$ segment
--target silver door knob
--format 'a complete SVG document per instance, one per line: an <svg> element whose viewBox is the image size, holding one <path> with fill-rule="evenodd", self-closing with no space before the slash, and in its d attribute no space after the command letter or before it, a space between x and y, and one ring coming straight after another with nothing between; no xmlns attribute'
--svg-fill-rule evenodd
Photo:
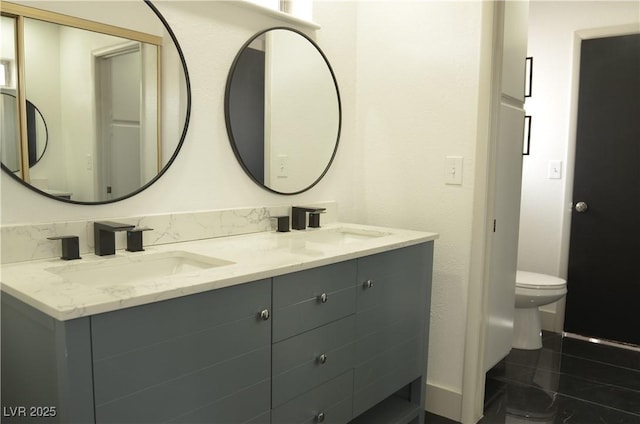
<svg viewBox="0 0 640 424"><path fill-rule="evenodd" d="M267 309L265 309L261 311L260 316L265 321L269 319L270 315L269 310Z"/></svg>
<svg viewBox="0 0 640 424"><path fill-rule="evenodd" d="M318 298L318 300L322 303L326 303L328 299L328 295L326 293L322 293Z"/></svg>
<svg viewBox="0 0 640 424"><path fill-rule="evenodd" d="M325 418L325 414L322 412L321 412L316 415L316 421L317 423L321 423L324 422Z"/></svg>
<svg viewBox="0 0 640 424"><path fill-rule="evenodd" d="M327 360L327 355L325 354L321 354L318 358L318 362L321 364L325 364Z"/></svg>
<svg viewBox="0 0 640 424"><path fill-rule="evenodd" d="M587 203L581 201L576 203L575 208L576 212L581 213L583 213L587 211L588 210L588 206Z"/></svg>
<svg viewBox="0 0 640 424"><path fill-rule="evenodd" d="M363 283L363 288L372 288L373 286L374 285L372 280L368 280Z"/></svg>

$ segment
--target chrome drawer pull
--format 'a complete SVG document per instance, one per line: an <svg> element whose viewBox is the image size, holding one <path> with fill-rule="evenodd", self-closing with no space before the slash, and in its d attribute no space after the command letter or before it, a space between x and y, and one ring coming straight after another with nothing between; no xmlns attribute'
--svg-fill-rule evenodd
<svg viewBox="0 0 640 424"><path fill-rule="evenodd" d="M363 283L363 288L367 289L368 288L372 288L374 284L373 285L373 280L368 280Z"/></svg>
<svg viewBox="0 0 640 424"><path fill-rule="evenodd" d="M269 319L270 315L269 310L267 309L265 309L261 311L260 316L265 321Z"/></svg>
<svg viewBox="0 0 640 424"><path fill-rule="evenodd" d="M317 423L321 423L324 422L325 418L325 414L322 412L321 412L316 415L316 421Z"/></svg>
<svg viewBox="0 0 640 424"><path fill-rule="evenodd" d="M318 362L321 364L325 364L327 360L327 355L325 354L321 354L318 358Z"/></svg>
<svg viewBox="0 0 640 424"><path fill-rule="evenodd" d="M328 299L328 295L326 293L322 293L318 298L321 303L326 303Z"/></svg>

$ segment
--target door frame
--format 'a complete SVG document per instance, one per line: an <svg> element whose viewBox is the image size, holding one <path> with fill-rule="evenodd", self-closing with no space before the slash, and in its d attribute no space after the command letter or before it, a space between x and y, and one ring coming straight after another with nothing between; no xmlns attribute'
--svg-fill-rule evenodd
<svg viewBox="0 0 640 424"><path fill-rule="evenodd" d="M589 39L640 34L638 26L634 24L603 27L574 31L573 56L571 78L571 88L570 101L568 146L565 160L566 166L564 194L563 201L564 208L561 224L562 231L560 253L560 265L561 277L566 279L568 274L571 221L573 206L573 192L575 165L575 156L577 140L578 103L580 75L581 41ZM553 331L561 334L564 330L564 325L566 298L565 296L556 303L556 310Z"/></svg>
<svg viewBox="0 0 640 424"><path fill-rule="evenodd" d="M495 189L497 145L497 137L499 126L499 116L502 94L502 75L504 16L504 2L483 2L484 36L482 42L482 60L481 79L483 83L480 98L485 104L479 117L478 134L483 136L477 146L475 181L477 185L473 209L482 213L474 213L472 227L472 251L469 276L467 311L463 365L462 393L459 400L457 414L461 423L468 424L476 423L483 415L485 379L485 360L487 332L486 320L487 316L490 269L493 238L493 223L495 208ZM446 399L437 399L445 404ZM452 412L451 417L457 415Z"/></svg>
<svg viewBox="0 0 640 424"><path fill-rule="evenodd" d="M479 125L478 132L486 136L478 146L476 177L478 196L474 197L474 210L483 211L474 215L472 245L472 258L468 296L463 377L461 398L438 397L439 402L446 405L452 417L459 413L461 423L467 424L476 423L483 415L485 373L484 364L486 330L485 326L488 284L488 265L490 258L491 225L493 217L492 206L494 195L490 182L496 166L491 159L495 154L495 143L490 135L495 132L497 107L495 99L498 95L496 86L500 80L501 67L496 67L495 63L501 61L501 52L497 46L501 44L487 33L488 40L484 40L483 80L489 83L480 97L488 103L485 126ZM570 101L569 144L565 160L567 165L563 201L565 206L562 221L561 253L560 264L562 276L566 278L568 267L568 253L570 230L577 125L580 52L582 39L586 39L639 33L636 24L575 31L574 38ZM502 18L502 12L497 2L487 2L484 17L486 27L491 29L494 38L501 27L496 28ZM564 297L558 304L555 325L562 333L564 321ZM428 386L426 395L430 395Z"/></svg>
<svg viewBox="0 0 640 424"><path fill-rule="evenodd" d="M94 102L96 125L97 129L94 150L93 164L94 170L94 193L100 201L107 201L113 199L112 193L106 193L106 186L110 184L110 156L106 154L108 134L107 128L105 124L107 120L106 113L103 109L103 103L102 82L105 77L101 64L103 60L120 55L136 52L142 53L141 43L136 41L127 41L119 44L93 50L92 53L95 91ZM144 78L144 73L141 69L141 77Z"/></svg>

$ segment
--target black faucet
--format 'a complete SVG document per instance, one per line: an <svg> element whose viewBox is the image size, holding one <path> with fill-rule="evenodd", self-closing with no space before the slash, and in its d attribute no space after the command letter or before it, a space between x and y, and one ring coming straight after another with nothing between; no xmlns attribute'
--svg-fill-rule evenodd
<svg viewBox="0 0 640 424"><path fill-rule="evenodd" d="M310 222L309 226L315 228L320 227L320 221L319 214L323 213L327 208L309 207L298 207L294 206L292 209L292 228L298 230L304 230L306 227L306 213L310 213Z"/></svg>
<svg viewBox="0 0 640 424"><path fill-rule="evenodd" d="M124 224L107 221L100 222L94 222L94 246L95 254L100 256L111 255L115 254L115 232L133 229L136 225Z"/></svg>
<svg viewBox="0 0 640 424"><path fill-rule="evenodd" d="M81 259L79 252L79 236L64 235L62 236L48 237L49 240L61 240L62 248L62 252L61 259L66 260L70 260Z"/></svg>

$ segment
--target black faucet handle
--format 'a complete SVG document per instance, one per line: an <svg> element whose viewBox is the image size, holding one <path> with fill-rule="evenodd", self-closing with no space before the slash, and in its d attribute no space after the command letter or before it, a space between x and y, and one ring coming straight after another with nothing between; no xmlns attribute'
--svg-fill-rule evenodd
<svg viewBox="0 0 640 424"><path fill-rule="evenodd" d="M79 252L79 237L71 235L64 235L60 236L48 237L48 240L61 240L62 250L62 254L61 259L66 260L70 260L81 259Z"/></svg>
<svg viewBox="0 0 640 424"><path fill-rule="evenodd" d="M309 227L312 228L320 228L320 214L322 214L326 212L326 208L320 208L317 210L310 211L309 218Z"/></svg>
<svg viewBox="0 0 640 424"><path fill-rule="evenodd" d="M274 216L270 218L275 219L277 220L277 232L289 232L290 230L290 218L287 214L282 216Z"/></svg>
<svg viewBox="0 0 640 424"><path fill-rule="evenodd" d="M144 231L149 231L154 229L147 227L133 227L135 228L128 229L126 235L127 245L126 250L132 252L144 251L143 244L143 237L142 235Z"/></svg>

